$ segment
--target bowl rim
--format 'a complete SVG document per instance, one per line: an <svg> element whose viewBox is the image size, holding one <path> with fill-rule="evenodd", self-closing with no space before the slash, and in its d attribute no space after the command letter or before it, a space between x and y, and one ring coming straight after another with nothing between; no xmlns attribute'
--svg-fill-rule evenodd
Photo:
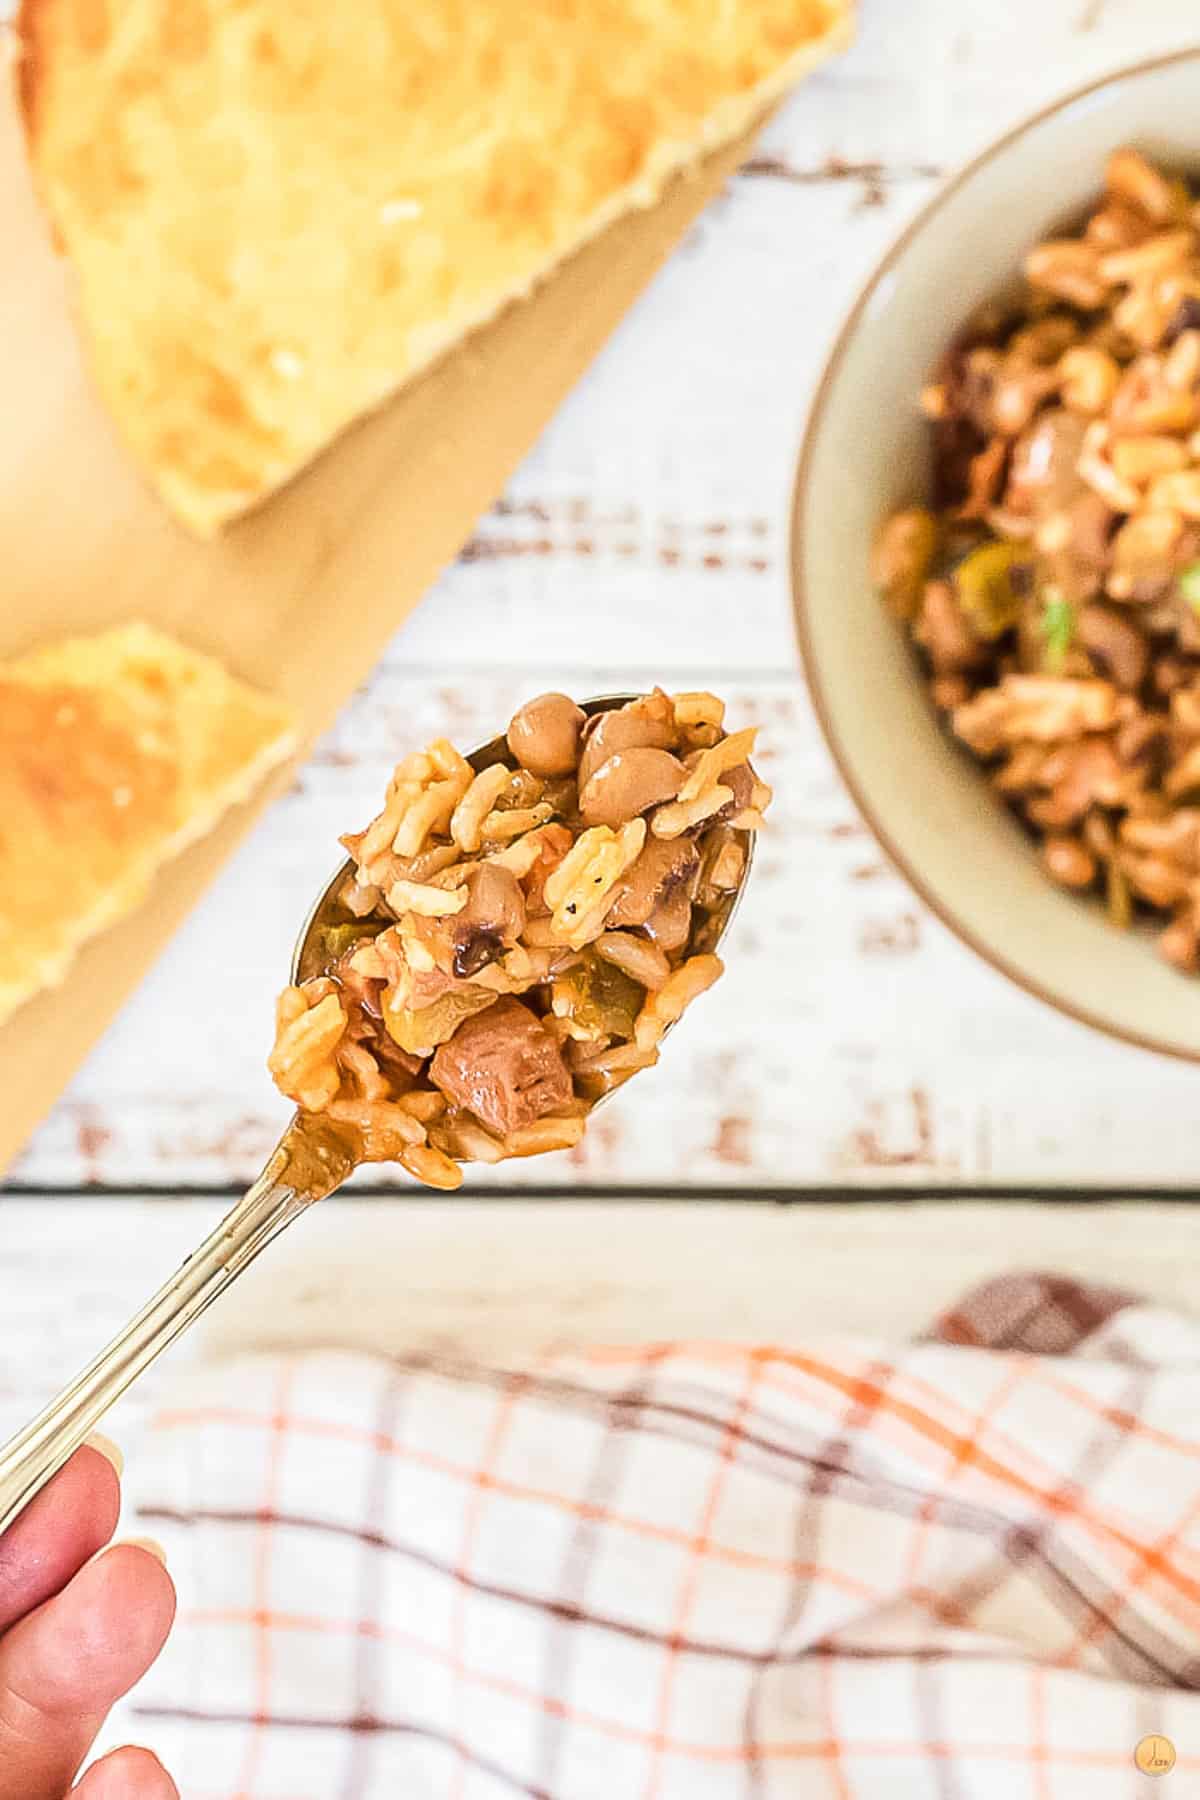
<svg viewBox="0 0 1200 1800"><path fill-rule="evenodd" d="M802 554L802 525L816 444L823 432L830 398L848 349L876 292L951 198L979 172L1030 131L1095 93L1178 64L1200 61L1200 44L1159 54L1102 74L1022 117L946 179L886 248L857 294L823 362L805 420L792 491L788 548L792 609L803 670L816 717L839 774L861 816L891 863L938 921L981 960L1036 1000L1078 1023L1118 1041L1186 1063L1200 1064L1200 1051L1130 1029L1052 990L1024 971L963 920L902 851L853 772L826 695L810 628L809 601Z"/></svg>

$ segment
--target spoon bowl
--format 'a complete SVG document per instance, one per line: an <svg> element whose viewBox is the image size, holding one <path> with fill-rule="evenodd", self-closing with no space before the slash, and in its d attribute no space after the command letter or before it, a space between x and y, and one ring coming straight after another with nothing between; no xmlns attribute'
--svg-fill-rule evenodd
<svg viewBox="0 0 1200 1800"><path fill-rule="evenodd" d="M296 1113L257 1180L180 1269L114 1339L42 1412L0 1449L0 1532L6 1529L84 1441L112 1405L147 1366L220 1296L266 1245L314 1203L331 1195L345 1182L361 1160L361 1147L318 1115ZM327 927L352 918L339 899L355 866L347 859L318 896L299 933L292 957L292 981L299 982L323 971ZM752 863L755 832L736 831L743 854L739 885L694 926L687 953L715 952L728 929L744 891ZM508 756L506 738L501 734L466 758L477 772ZM587 716L623 706L639 696L619 693L581 703ZM589 1102L589 1114L612 1093Z"/></svg>

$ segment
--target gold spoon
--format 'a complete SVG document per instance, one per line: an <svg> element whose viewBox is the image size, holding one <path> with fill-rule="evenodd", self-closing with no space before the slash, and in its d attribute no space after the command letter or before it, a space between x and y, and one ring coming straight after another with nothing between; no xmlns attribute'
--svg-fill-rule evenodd
<svg viewBox="0 0 1200 1800"><path fill-rule="evenodd" d="M146 1368L211 1305L266 1246L310 1206L337 1191L361 1161L353 1144L311 1115L295 1115L259 1177L200 1246L103 1351L27 1425L0 1448L0 1532L7 1528L92 1432L106 1412ZM347 860L319 896L299 934L292 958L292 981L299 981L321 970L325 930L342 916L337 899L354 866ZM746 885L753 853L754 833L738 833L744 861L738 888L704 920L689 949L715 951L729 925ZM466 758L477 772L508 755L505 737L500 735ZM582 703L586 714L617 708L638 696L620 693Z"/></svg>

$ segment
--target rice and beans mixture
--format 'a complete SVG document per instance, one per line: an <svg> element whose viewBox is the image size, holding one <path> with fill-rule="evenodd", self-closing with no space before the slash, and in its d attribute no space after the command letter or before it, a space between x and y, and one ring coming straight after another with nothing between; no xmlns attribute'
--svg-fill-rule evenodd
<svg viewBox="0 0 1200 1800"><path fill-rule="evenodd" d="M921 652L934 701L960 739L986 767L995 789L1037 837L1046 871L1068 889L1103 894L1112 923L1127 928L1139 913L1155 921L1162 955L1188 974L1200 970L1200 205L1188 184L1127 147L1110 157L1105 192L1079 233L1042 243L1027 254L1019 297L987 307L952 345L921 398L933 439L934 487L931 505L899 511L885 523L874 549L874 580Z"/></svg>
<svg viewBox="0 0 1200 1800"><path fill-rule="evenodd" d="M463 1161L493 1162L576 1145L594 1101L657 1061L663 1034L723 971L713 949L744 874L750 841L772 796L750 765L754 729L725 733L723 703L712 694L654 692L619 707L584 712L564 694L543 694L515 714L503 743L469 762L443 739L402 761L393 774L383 810L364 831L342 838L353 864L322 927L320 970L281 994L270 1069L281 1092L350 1137L363 1161L394 1160L432 1187L457 1188Z"/></svg>

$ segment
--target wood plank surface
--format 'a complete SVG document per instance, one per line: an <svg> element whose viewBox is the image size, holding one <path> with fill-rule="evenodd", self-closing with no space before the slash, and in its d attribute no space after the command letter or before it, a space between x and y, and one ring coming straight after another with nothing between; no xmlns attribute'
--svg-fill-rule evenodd
<svg viewBox="0 0 1200 1800"><path fill-rule="evenodd" d="M147 1421L185 1369L197 1361L308 1344L394 1354L430 1347L482 1357L530 1354L556 1345L687 1339L791 1343L843 1333L897 1343L921 1331L973 1284L1012 1268L1045 1269L1126 1288L1157 1304L1195 1312L1200 1305L1193 1273L1200 1259L1200 1209L1178 1205L1106 1205L1094 1216L1080 1206L956 1202L902 1206L873 1202L809 1206L660 1204L639 1194L629 1205L528 1203L441 1205L343 1197L314 1209L267 1252L198 1326L160 1359L110 1415L106 1428L134 1450ZM0 1290L6 1298L0 1345L0 1440L82 1367L216 1223L226 1203L215 1200L146 1200L114 1196L0 1201ZM48 1305L50 1268L56 1293L71 1302Z"/></svg>
<svg viewBox="0 0 1200 1800"><path fill-rule="evenodd" d="M806 403L826 347L853 293L887 242L947 171L1024 112L1098 72L1195 39L1195 0L865 1L858 46L805 84L636 307L451 566L389 645L372 676L154 969L11 1173L28 1189L226 1186L252 1175L284 1117L263 1071L273 993L306 900L335 857L335 833L368 817L392 758L437 730L467 742L489 733L521 695L552 684L590 692L657 679L721 686L739 716L759 720L778 803L753 890L730 945L730 975L672 1041L662 1067L606 1111L580 1155L522 1165L522 1181L587 1189L716 1184L752 1191L813 1186L1193 1185L1200 1162L1195 1071L1104 1041L1014 991L949 939L886 867L834 777L797 671L788 590L786 523L791 475Z"/></svg>

